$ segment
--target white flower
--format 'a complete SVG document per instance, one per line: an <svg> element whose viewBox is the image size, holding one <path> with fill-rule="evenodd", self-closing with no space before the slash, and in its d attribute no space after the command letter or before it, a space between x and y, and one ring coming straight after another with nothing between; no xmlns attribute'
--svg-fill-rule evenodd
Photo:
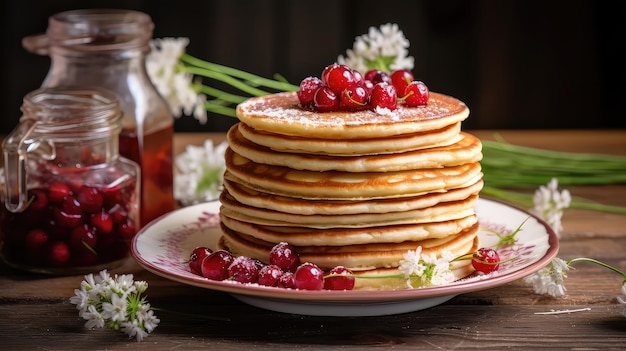
<svg viewBox="0 0 626 351"><path fill-rule="evenodd" d="M91 329L107 326L115 330L121 330L140 341L156 328L160 321L154 314L150 306L141 295L147 288L146 281L134 282L132 274L111 277L107 271L103 269L97 277L92 274L85 275L85 279L81 283L81 288L74 291L75 295L69 299L79 311L79 316L86 320L85 327Z"/></svg>
<svg viewBox="0 0 626 351"><path fill-rule="evenodd" d="M389 72L402 69L412 70L414 66L414 58L407 55L410 44L397 24L388 23L383 25L378 29L374 27L370 27L368 33L360 36L356 37L353 48L346 51L347 57L340 55L337 60L338 63L346 65L363 73L371 69L378 69Z"/></svg>
<svg viewBox="0 0 626 351"><path fill-rule="evenodd" d="M559 258L554 258L549 265L530 275L524 278L524 282L533 286L534 292L538 294L546 294L555 297L560 297L566 295L566 289L564 285L564 281L570 268L567 262Z"/></svg>
<svg viewBox="0 0 626 351"><path fill-rule="evenodd" d="M418 246L416 250L410 250L403 255L403 260L400 260L400 264L399 269L404 275L407 279L414 275L421 276L424 272L427 267L423 264L421 255L422 247Z"/></svg>
<svg viewBox="0 0 626 351"><path fill-rule="evenodd" d="M623 281L621 289L622 295L617 296L617 299L620 304L622 304L624 308L623 311L624 316L626 317L626 281Z"/></svg>
<svg viewBox="0 0 626 351"><path fill-rule="evenodd" d="M175 164L177 169L174 180L174 197L184 205L188 205L202 202L217 199L221 190L225 168L224 154L228 144L226 141L214 147L212 140L209 139L204 142L203 146L187 145L184 152L175 157Z"/></svg>
<svg viewBox="0 0 626 351"><path fill-rule="evenodd" d="M185 49L189 43L189 38L158 38L150 41L150 46L151 50L146 59L146 68L149 76L152 82L160 93L168 103L173 115L177 117L193 114L198 121L203 124L207 122L207 115L203 105L206 100L206 96L197 92L194 88L193 75L188 73L183 72L177 69L180 57L185 53Z"/></svg>
<svg viewBox="0 0 626 351"><path fill-rule="evenodd" d="M570 206L571 202L571 193L566 189L560 192L558 189L558 180L553 177L547 186L540 186L535 192L533 199L534 208L530 211L547 222L558 236L559 236L563 228L561 221L564 210Z"/></svg>
<svg viewBox="0 0 626 351"><path fill-rule="evenodd" d="M105 319L109 319L114 322L121 322L127 320L126 311L128 306L127 305L126 294L122 298L115 293L111 295L111 302L104 302L102 305L102 315Z"/></svg>
<svg viewBox="0 0 626 351"><path fill-rule="evenodd" d="M443 285L453 282L455 278L450 268L450 262L453 255L449 252L443 252L442 257L438 257L434 254L427 255L422 253L422 247L420 246L415 250L409 250L400 261L399 270L404 274L409 288L422 287L432 285Z"/></svg>
<svg viewBox="0 0 626 351"><path fill-rule="evenodd" d="M97 311L95 305L89 305L86 311L81 315L83 319L87 320L85 327L89 329L98 328L104 327L105 320L101 313Z"/></svg>
<svg viewBox="0 0 626 351"><path fill-rule="evenodd" d="M127 334L128 334L130 338L135 337L137 341L142 341L148 334L141 325L138 320L133 320L131 321L127 321L120 324L121 330Z"/></svg>
<svg viewBox="0 0 626 351"><path fill-rule="evenodd" d="M153 310L149 308L151 304L145 303L140 305L137 313L137 317L140 324L142 324L147 332L152 332L157 326L160 321L154 314Z"/></svg>

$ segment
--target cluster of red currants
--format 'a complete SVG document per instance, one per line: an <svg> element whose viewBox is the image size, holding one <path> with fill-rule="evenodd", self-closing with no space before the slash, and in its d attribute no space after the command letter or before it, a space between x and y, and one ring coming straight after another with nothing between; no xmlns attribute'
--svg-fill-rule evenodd
<svg viewBox="0 0 626 351"><path fill-rule="evenodd" d="M82 185L82 179L77 177L71 182L53 180L45 187L30 189L28 195L30 200L26 209L18 213L4 212L0 220L4 241L3 254L17 262L36 267L81 267L104 263L122 258L128 253L127 244L136 232L134 219L129 214L132 194L134 190L134 183L112 187L97 187Z"/></svg>
<svg viewBox="0 0 626 351"><path fill-rule="evenodd" d="M338 266L325 273L318 265L309 262L301 263L295 248L290 243L282 242L275 245L270 252L269 260L270 264L264 264L260 260L244 256L235 256L231 253L222 249L213 251L212 249L203 246L195 248L190 255L188 264L191 272L195 274L209 279L218 281L229 280L244 283L254 283L265 286L293 289L312 290L353 290L355 285L355 278L350 270L342 266ZM498 270L500 261L499 255L493 248L481 248L472 254L472 264L476 271L485 274Z"/></svg>
<svg viewBox="0 0 626 351"><path fill-rule="evenodd" d="M235 256L225 250L212 250L206 247L196 247L190 255L189 264L190 272L212 280L230 280L242 283L254 283L265 286L307 290L352 290L356 282L351 271L342 266L338 266L325 273L321 268L310 262L301 263L295 248L290 243L282 242L275 245L270 252L269 259L270 264L264 264L260 260L244 256Z"/></svg>
<svg viewBox="0 0 626 351"><path fill-rule="evenodd" d="M423 82L415 80L411 70L397 70L389 74L380 70L370 70L363 75L359 72L345 65L335 63L326 67L323 71L321 77L307 77L301 81L297 94L301 106L319 112L342 111L356 111L369 109L374 111L381 109L396 110L399 102L411 107L427 105L429 97L429 89Z"/></svg>

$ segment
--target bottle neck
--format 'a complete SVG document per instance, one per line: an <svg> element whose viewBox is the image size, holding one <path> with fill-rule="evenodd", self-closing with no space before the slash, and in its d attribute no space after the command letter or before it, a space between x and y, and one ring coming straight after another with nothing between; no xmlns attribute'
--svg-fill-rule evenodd
<svg viewBox="0 0 626 351"><path fill-rule="evenodd" d="M140 49L127 50L100 54L86 53L59 48L50 48L51 67L43 83L44 87L65 86L99 86L120 93L127 91L124 87L132 81L144 82L149 80L145 67L145 56Z"/></svg>

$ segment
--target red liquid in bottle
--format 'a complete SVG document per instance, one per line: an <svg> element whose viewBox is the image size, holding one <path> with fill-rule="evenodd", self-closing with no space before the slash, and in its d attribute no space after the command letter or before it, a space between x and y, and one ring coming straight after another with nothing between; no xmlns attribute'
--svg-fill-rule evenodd
<svg viewBox="0 0 626 351"><path fill-rule="evenodd" d="M119 146L120 154L138 163L141 169L141 186L140 219L141 227L162 215L171 211L176 207L173 195L173 152L172 148L173 126L169 125L164 128L147 133L143 139L144 143L142 147L138 143L138 138L135 131L123 130L120 135L120 141Z"/></svg>

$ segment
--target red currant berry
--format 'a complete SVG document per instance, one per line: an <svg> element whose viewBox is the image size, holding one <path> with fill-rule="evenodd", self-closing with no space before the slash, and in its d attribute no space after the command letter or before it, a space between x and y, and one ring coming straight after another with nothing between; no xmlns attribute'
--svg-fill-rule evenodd
<svg viewBox="0 0 626 351"><path fill-rule="evenodd" d="M112 217L109 213L103 211L101 212L90 215L90 224L99 232L97 233L107 234L111 232L113 228L114 223Z"/></svg>
<svg viewBox="0 0 626 351"><path fill-rule="evenodd" d="M360 84L362 87L363 83L364 85L365 79L362 74L358 71L356 70L352 70L352 73L354 77L355 83L355 85L359 86Z"/></svg>
<svg viewBox="0 0 626 351"><path fill-rule="evenodd" d="M48 195L49 201L56 203L63 201L67 197L71 195L71 191L68 185L59 181L54 181L49 184Z"/></svg>
<svg viewBox="0 0 626 351"><path fill-rule="evenodd" d="M338 95L345 90L353 86L357 83L357 79L354 75L352 69L345 65L338 64L334 64L325 68L322 74L323 80L330 89Z"/></svg>
<svg viewBox="0 0 626 351"><path fill-rule="evenodd" d="M300 264L300 260L298 255L294 247L290 244L286 242L280 242L273 247L270 251L269 258L270 264L276 265L286 272L294 272Z"/></svg>
<svg viewBox="0 0 626 351"><path fill-rule="evenodd" d="M77 194L77 199L83 207L84 210L91 213L95 213L99 212L102 208L103 203L103 199L102 195L98 189L93 187L88 186L84 186L80 188Z"/></svg>
<svg viewBox="0 0 626 351"><path fill-rule="evenodd" d="M229 277L228 268L234 260L233 255L227 251L223 250L217 250L207 256L202 260L201 265L201 273L203 277L213 280L217 280L221 281Z"/></svg>
<svg viewBox="0 0 626 351"><path fill-rule="evenodd" d="M364 75L365 80L367 80L371 81L374 85L380 83L387 83L391 84L392 82L390 76L386 72L379 70L370 70Z"/></svg>
<svg viewBox="0 0 626 351"><path fill-rule="evenodd" d="M429 97L429 90L427 86L423 82L419 81L413 81L408 85L404 91L404 95L402 98L407 105L412 106L422 106L427 104Z"/></svg>
<svg viewBox="0 0 626 351"><path fill-rule="evenodd" d="M72 214L81 214L82 212L82 207L80 203L72 196L67 196L63 201L61 207L64 212Z"/></svg>
<svg viewBox="0 0 626 351"><path fill-rule="evenodd" d="M116 187L106 188L102 189L103 205L110 208L122 203L125 203L123 188L120 186L114 186Z"/></svg>
<svg viewBox="0 0 626 351"><path fill-rule="evenodd" d="M280 277L278 281L277 286L281 288L292 289L296 288L295 287L294 273L290 272L284 272L282 276Z"/></svg>
<svg viewBox="0 0 626 351"><path fill-rule="evenodd" d="M50 266L57 267L64 266L69 262L71 257L70 250L67 244L61 241L52 242L47 248L46 253L47 262Z"/></svg>
<svg viewBox="0 0 626 351"><path fill-rule="evenodd" d="M340 96L340 108L351 111L359 110L363 109L367 107L368 101L369 96L366 91L362 86L353 86L344 90Z"/></svg>
<svg viewBox="0 0 626 351"><path fill-rule="evenodd" d="M312 107L314 100L315 92L324 84L320 78L316 77L308 77L301 81L299 89L297 92L298 99L302 107Z"/></svg>
<svg viewBox="0 0 626 351"><path fill-rule="evenodd" d="M38 252L48 241L49 237L47 233L43 230L39 229L31 229L26 235L25 241L27 250L34 252Z"/></svg>
<svg viewBox="0 0 626 351"><path fill-rule="evenodd" d="M29 198L30 204L29 203L28 208L29 210L38 211L44 209L48 204L48 198L46 194L43 190L39 189L32 189L34 190L30 190Z"/></svg>
<svg viewBox="0 0 626 351"><path fill-rule="evenodd" d="M368 96L371 96L372 91L374 87L374 83L368 80L364 80L361 86L365 89Z"/></svg>
<svg viewBox="0 0 626 351"><path fill-rule="evenodd" d="M410 83L414 81L414 76L411 71L404 69L400 70L393 71L390 77L391 78L391 82L395 87L397 92L404 92L406 88Z"/></svg>
<svg viewBox="0 0 626 351"><path fill-rule="evenodd" d="M56 224L61 227L66 228L73 228L79 225L83 217L82 214L75 214L66 212L59 208L53 208L52 211Z"/></svg>
<svg viewBox="0 0 626 351"><path fill-rule="evenodd" d="M97 241L97 237L94 231L89 228L85 225L77 227L73 229L70 235L69 244L71 248L77 251L87 250L91 251L96 247Z"/></svg>
<svg viewBox="0 0 626 351"><path fill-rule="evenodd" d="M131 240L135 235L137 231L136 228L135 224L132 219L128 218L124 221L124 222L119 224L117 227L119 232L123 238L127 240Z"/></svg>
<svg viewBox="0 0 626 351"><path fill-rule="evenodd" d="M128 214L128 213L124 207L119 204L115 204L108 212L111 216L112 220L116 223L123 223L127 220Z"/></svg>
<svg viewBox="0 0 626 351"><path fill-rule="evenodd" d="M314 96L314 107L317 111L324 112L334 111L338 109L339 105L339 100L338 96L332 89L327 86L321 86L316 92Z"/></svg>
<svg viewBox="0 0 626 351"><path fill-rule="evenodd" d="M333 274L338 274L344 276L338 276L328 277L324 279L324 289L331 290L353 290L355 285L355 279L352 275L352 271L343 266L336 266L328 273Z"/></svg>
<svg viewBox="0 0 626 351"><path fill-rule="evenodd" d="M201 266L202 260L213 252L210 248L201 246L193 249L190 255L189 262L189 267L192 273L198 275L202 275Z"/></svg>
<svg viewBox="0 0 626 351"><path fill-rule="evenodd" d="M296 289L309 290L322 290L324 287L324 274L323 270L316 265L309 262L305 262L299 266L296 270L294 274L294 283Z"/></svg>
<svg viewBox="0 0 626 351"><path fill-rule="evenodd" d="M499 266L500 258L498 254L494 249L490 248L481 248L473 254L472 264L476 271L486 274L498 270Z"/></svg>
<svg viewBox="0 0 626 351"><path fill-rule="evenodd" d="M386 109L394 112L397 108L397 96L395 88L391 84L385 83L377 83L374 87L371 94L370 101L370 105L373 111L379 108Z"/></svg>
<svg viewBox="0 0 626 351"><path fill-rule="evenodd" d="M278 285L279 280L284 273L282 269L276 265L270 265L263 266L259 272L257 284L261 285L274 287Z"/></svg>
<svg viewBox="0 0 626 351"><path fill-rule="evenodd" d="M243 256L237 256L234 260L228 267L228 274L231 279L238 282L243 283L253 283L257 282L260 268L261 270L262 264L257 260L249 257Z"/></svg>

